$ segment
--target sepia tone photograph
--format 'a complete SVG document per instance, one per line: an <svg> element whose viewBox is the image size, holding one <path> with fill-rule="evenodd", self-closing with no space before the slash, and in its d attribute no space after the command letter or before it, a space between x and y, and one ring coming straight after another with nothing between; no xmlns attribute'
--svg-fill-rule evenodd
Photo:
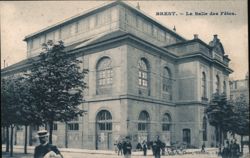
<svg viewBox="0 0 250 158"><path fill-rule="evenodd" d="M2 157L31 158L142 158L169 158L173 157L182 158L249 158L249 85L248 54L249 50L248 41L248 0L164 0L160 1L122 0L106 1L0 1L1 21L1 127Z"/></svg>

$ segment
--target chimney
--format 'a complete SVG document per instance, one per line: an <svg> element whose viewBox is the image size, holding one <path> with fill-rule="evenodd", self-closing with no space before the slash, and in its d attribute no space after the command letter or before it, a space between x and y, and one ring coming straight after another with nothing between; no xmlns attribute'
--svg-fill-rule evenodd
<svg viewBox="0 0 250 158"><path fill-rule="evenodd" d="M198 34L194 34L194 39L198 39Z"/></svg>
<svg viewBox="0 0 250 158"><path fill-rule="evenodd" d="M216 33L214 36L214 39L218 39L218 35Z"/></svg>
<svg viewBox="0 0 250 158"><path fill-rule="evenodd" d="M140 10L140 6L138 1L136 8Z"/></svg>
<svg viewBox="0 0 250 158"><path fill-rule="evenodd" d="M176 31L176 27L174 26L173 30Z"/></svg>

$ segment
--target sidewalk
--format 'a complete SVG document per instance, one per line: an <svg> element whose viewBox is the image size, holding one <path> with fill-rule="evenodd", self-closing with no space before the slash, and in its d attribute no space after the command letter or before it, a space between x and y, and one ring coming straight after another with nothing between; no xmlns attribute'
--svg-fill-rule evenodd
<svg viewBox="0 0 250 158"><path fill-rule="evenodd" d="M58 149L62 152L71 153L80 153L93 154L110 155L116 155L115 151L111 150L92 150L86 149L68 148L60 148ZM186 149L186 154L199 154L201 150L202 149ZM206 148L206 153L209 154L217 154L218 149L216 148ZM24 146L14 146L14 152L17 151L21 153L24 151ZM34 152L34 146L27 146L27 152L33 154ZM143 152L141 151L134 151L133 150L132 155L142 155ZM148 150L147 155L153 155L152 152L152 150ZM5 151L6 146L4 145L2 145L2 151Z"/></svg>

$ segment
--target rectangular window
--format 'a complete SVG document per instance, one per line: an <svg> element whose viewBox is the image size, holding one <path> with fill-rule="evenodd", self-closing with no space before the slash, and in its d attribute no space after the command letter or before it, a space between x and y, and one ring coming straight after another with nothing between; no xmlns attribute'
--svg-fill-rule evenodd
<svg viewBox="0 0 250 158"><path fill-rule="evenodd" d="M80 20L78 23L78 32L84 32L88 31L89 27L88 20L88 18L87 18Z"/></svg>
<svg viewBox="0 0 250 158"><path fill-rule="evenodd" d="M137 28L141 31L143 31L143 23L142 19L138 16L137 17Z"/></svg>
<svg viewBox="0 0 250 158"><path fill-rule="evenodd" d="M139 70L139 79L138 77L139 86L147 87L148 86L147 82L148 84L147 74L148 73L141 70Z"/></svg>
<svg viewBox="0 0 250 158"><path fill-rule="evenodd" d="M119 14L118 9L115 7L113 7L111 11L111 18L113 22L118 20Z"/></svg>
<svg viewBox="0 0 250 158"><path fill-rule="evenodd" d="M70 36L72 36L76 34L77 30L76 27L77 29L77 25L78 24L74 23L70 25Z"/></svg>
<svg viewBox="0 0 250 158"><path fill-rule="evenodd" d="M50 32L46 34L46 41L52 40L53 42L54 40L54 32Z"/></svg>
<svg viewBox="0 0 250 158"><path fill-rule="evenodd" d="M96 15L92 15L89 20L89 28L92 29L96 26Z"/></svg>
<svg viewBox="0 0 250 158"><path fill-rule="evenodd" d="M162 123L162 130L165 131L170 131L170 124L168 124L164 123L163 125Z"/></svg>
<svg viewBox="0 0 250 158"><path fill-rule="evenodd" d="M61 32L61 37L62 39L66 39L70 37L70 33L71 29L70 31L70 25L65 25L67 26L62 27Z"/></svg>
<svg viewBox="0 0 250 158"><path fill-rule="evenodd" d="M61 37L60 38L61 34L60 36L61 32L59 28L58 31L57 29L54 33L54 36L55 42L59 41Z"/></svg>
<svg viewBox="0 0 250 158"><path fill-rule="evenodd" d="M107 123L104 122L102 123L98 123L99 129L100 130L104 131L108 131L112 130L112 123L110 122L105 122Z"/></svg>
<svg viewBox="0 0 250 158"><path fill-rule="evenodd" d="M183 129L183 142L187 142L185 143L190 144L191 142L191 134L190 129Z"/></svg>
<svg viewBox="0 0 250 158"><path fill-rule="evenodd" d="M147 129L147 123L138 123L138 131L146 131Z"/></svg>
<svg viewBox="0 0 250 158"><path fill-rule="evenodd" d="M79 130L79 124L77 123L68 123L68 130L72 130L70 131L75 130Z"/></svg>
<svg viewBox="0 0 250 158"><path fill-rule="evenodd" d="M36 49L40 47L40 37L35 37L37 38L33 39L33 49Z"/></svg>
<svg viewBox="0 0 250 158"><path fill-rule="evenodd" d="M45 43L46 43L46 35L41 35L40 38L41 38L40 41L41 45Z"/></svg>
<svg viewBox="0 0 250 158"><path fill-rule="evenodd" d="M58 128L57 129L57 124L55 122L53 125L53 130L57 130Z"/></svg>

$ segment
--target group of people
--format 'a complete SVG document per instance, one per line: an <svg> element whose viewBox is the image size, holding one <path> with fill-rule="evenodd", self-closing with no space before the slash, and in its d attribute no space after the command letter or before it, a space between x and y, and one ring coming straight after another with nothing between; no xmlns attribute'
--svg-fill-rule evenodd
<svg viewBox="0 0 250 158"><path fill-rule="evenodd" d="M232 140L229 144L229 141L227 140L223 149L221 153L222 158L239 158L240 154L240 147L235 138L234 140Z"/></svg>
<svg viewBox="0 0 250 158"><path fill-rule="evenodd" d="M48 143L48 132L45 130L43 130L38 132L38 136L40 143L40 145L36 146L34 154L34 158L63 158L63 156L60 152L57 147L53 145ZM138 143L136 148L140 150L143 150L143 155L147 157L147 150L152 147L152 151L155 158L160 158L162 153L163 154L164 154L164 150L166 146L159 138L157 135L157 139L149 144L145 141L142 142L142 144ZM236 140L237 139L233 140L229 143L229 141L226 141L226 143L221 153L222 158L239 158L240 154L240 149L239 144L237 144ZM131 158L132 149L132 145L130 141L130 139L127 135L123 141L120 141L115 144L117 148L118 155L124 155L125 158ZM202 151L205 151L205 145L202 146Z"/></svg>
<svg viewBox="0 0 250 158"><path fill-rule="evenodd" d="M144 140L142 143L138 143L136 147L136 149L141 150L143 151L143 155L146 156L147 156L147 151L151 146L153 154L155 158L160 158L162 153L164 152L165 147L165 143L162 142L159 138L159 136L156 137L158 138L154 141L148 144L147 141ZM125 158L130 158L131 156L132 146L129 137L126 137L126 139L122 141L120 141L115 144L116 146L116 150L118 153L118 155L122 155L123 154Z"/></svg>
<svg viewBox="0 0 250 158"><path fill-rule="evenodd" d="M114 144L116 146L116 150L118 153L118 155L124 155L125 158L129 158L131 157L132 149L132 145L130 141L130 139L127 135L123 141L120 141Z"/></svg>

